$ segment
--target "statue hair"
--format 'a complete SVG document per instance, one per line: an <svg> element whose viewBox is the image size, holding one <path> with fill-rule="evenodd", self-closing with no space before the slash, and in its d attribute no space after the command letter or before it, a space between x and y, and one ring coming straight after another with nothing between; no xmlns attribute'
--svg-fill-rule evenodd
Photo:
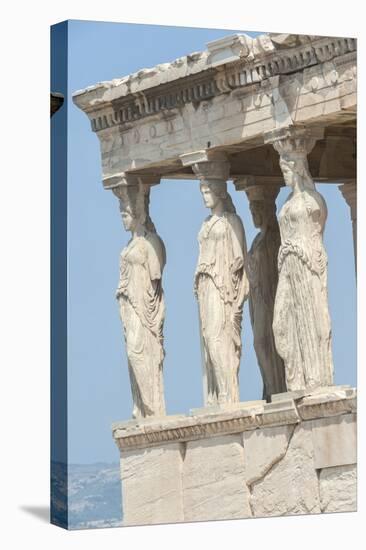
<svg viewBox="0 0 366 550"><path fill-rule="evenodd" d="M133 218L137 219L142 226L148 231L151 232L156 233L156 229L154 223L153 223L149 214L149 193L144 188L143 184L139 183L136 193L125 198L125 200L120 200L120 211L129 210Z"/></svg>
<svg viewBox="0 0 366 550"><path fill-rule="evenodd" d="M227 185L226 181L216 180L203 180L201 184L206 184L213 192L213 193L223 201L224 211L231 213L236 213L236 209L231 197L227 190Z"/></svg>
<svg viewBox="0 0 366 550"><path fill-rule="evenodd" d="M298 156L291 158L290 156L286 157L282 156L280 163L286 165L295 173L302 178L302 184L304 188L310 189L314 189L314 183L312 178L310 174L307 157L303 155Z"/></svg>

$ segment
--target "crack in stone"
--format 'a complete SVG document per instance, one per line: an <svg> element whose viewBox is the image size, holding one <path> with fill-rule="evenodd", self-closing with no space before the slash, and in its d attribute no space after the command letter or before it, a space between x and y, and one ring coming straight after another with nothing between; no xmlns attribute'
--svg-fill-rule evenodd
<svg viewBox="0 0 366 550"><path fill-rule="evenodd" d="M320 477L322 469L317 469L315 470L317 477L317 481L318 481L317 485L318 489L318 494L319 506L321 513L323 513L325 512L326 504L325 506L322 502L320 491Z"/></svg>
<svg viewBox="0 0 366 550"><path fill-rule="evenodd" d="M253 494L253 490L256 485L266 477L269 473L273 471L276 466L284 459L287 454L289 448L295 431L298 426L294 425L289 437L285 451L277 458L270 464L263 474L251 481L251 483L246 483L249 493L249 505L251 512L252 516L255 517L255 513L254 506L252 502Z"/></svg>
<svg viewBox="0 0 366 550"><path fill-rule="evenodd" d="M186 521L185 501L184 498L184 463L186 455L187 449L187 442L184 442L180 443L179 448L182 460L180 466L180 499L182 515L182 522Z"/></svg>
<svg viewBox="0 0 366 550"><path fill-rule="evenodd" d="M180 451L182 459L183 463L184 461L186 456L187 446L187 442L182 442L180 445Z"/></svg>

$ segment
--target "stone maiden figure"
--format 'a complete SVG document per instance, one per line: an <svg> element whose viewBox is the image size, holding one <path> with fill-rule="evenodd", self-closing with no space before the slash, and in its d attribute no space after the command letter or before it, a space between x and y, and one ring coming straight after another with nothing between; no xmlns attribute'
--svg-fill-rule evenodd
<svg viewBox="0 0 366 550"><path fill-rule="evenodd" d="M205 405L223 404L239 401L239 390L238 377L242 346L241 339L241 327L244 301L249 294L249 285L246 272L246 245L245 234L242 222L236 211L225 182L217 180L202 180L200 186L205 206L211 209L211 215L206 218L199 233L199 257L195 275L194 291L198 301L204 364L204 380L206 400Z"/></svg>
<svg viewBox="0 0 366 550"><path fill-rule="evenodd" d="M279 186L263 185L254 185L245 189L249 202L254 225L261 230L254 239L248 254L248 274L250 285L249 308L254 340L254 346L263 381L263 399L269 401L272 394L286 392L284 364L276 349L272 327L274 307L278 278L277 258L281 242L280 233L276 213L276 207L275 200L279 192Z"/></svg>
<svg viewBox="0 0 366 550"><path fill-rule="evenodd" d="M133 418L152 416L161 416L165 414L165 407L163 387L163 361L164 357L163 336L163 327L165 315L164 293L162 287L162 275L166 260L164 243L158 235L148 213L149 195L149 186L141 184L119 190L120 208L124 228L132 233L132 237L120 255L120 276L116 295L119 304L121 320L123 324L133 402Z"/></svg>
<svg viewBox="0 0 366 550"><path fill-rule="evenodd" d="M315 187L309 171L305 152L287 152L280 155L280 164L286 184L293 189L282 208L279 217L281 244L278 259L279 279L275 301L273 329L277 351L284 361L288 391L331 385L333 381L333 366L331 346L331 327L328 307L327 284L327 257L323 242L323 234L327 213L326 203Z"/></svg>

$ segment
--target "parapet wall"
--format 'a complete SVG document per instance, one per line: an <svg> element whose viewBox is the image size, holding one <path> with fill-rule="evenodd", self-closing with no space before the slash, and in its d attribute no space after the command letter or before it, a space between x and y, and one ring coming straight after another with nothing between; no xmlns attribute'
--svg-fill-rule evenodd
<svg viewBox="0 0 366 550"><path fill-rule="evenodd" d="M121 453L121 470L124 524L131 525L318 513L356 511L356 390L345 387L332 387L310 394L306 392L274 395L270 405L262 401L241 403L224 408L194 410L187 416L169 416L151 421L118 423L113 426L113 434Z"/></svg>

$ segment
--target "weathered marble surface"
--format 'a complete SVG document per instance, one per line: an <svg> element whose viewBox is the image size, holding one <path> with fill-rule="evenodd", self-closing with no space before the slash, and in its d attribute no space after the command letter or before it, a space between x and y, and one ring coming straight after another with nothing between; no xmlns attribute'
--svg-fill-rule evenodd
<svg viewBox="0 0 366 550"><path fill-rule="evenodd" d="M163 360L165 354L163 344L163 328L165 313L164 294L162 286L162 277L166 259L164 243L157 233L148 211L150 188L140 182L131 185L118 187L113 190L119 198L121 214L125 229L133 236L121 253L120 262L120 277L116 294L120 310L120 316L123 324L133 402L132 418L145 417L155 415L160 416L165 414L165 406L163 384Z"/></svg>
<svg viewBox="0 0 366 550"><path fill-rule="evenodd" d="M206 410L164 418L162 379L154 376L162 364L163 295L159 286L164 265L159 252L159 277L149 277L153 288L158 322L151 331L151 314L147 324L122 302L121 310L127 332L133 326L126 340L131 369L136 421L115 424L113 434L121 453L122 477L126 525L218 518L220 512L224 518L351 510L355 505L354 436L355 389L333 387L326 281L326 255L321 241L327 211L324 202L315 189L309 173L320 181L349 183L355 179L356 40L347 38L268 34L253 39L241 34L210 42L204 50L119 79L97 84L74 94L74 103L86 113L100 142L103 185L118 194L130 177L201 179L204 193L216 202L214 187L224 190L229 174L232 179L248 174L282 185L282 174L293 191L281 214L280 278L275 300L274 331L277 350L285 362L288 393L279 387L271 402L238 403L237 372L239 367L242 279L234 268L233 300L224 300L207 290L199 293L204 270L198 269L197 286L206 358L215 347L203 330L219 327L220 345L214 354L215 361L205 361ZM135 337L146 329L145 356L152 360L151 369L137 350ZM146 253L149 237L137 233L139 258ZM229 372L214 363L224 351L229 358ZM226 304L221 315L213 316L220 309L204 303L206 294L217 305ZM219 212L211 213L223 222L229 216L218 200ZM209 227L203 227L202 241L210 250ZM342 437L353 449L335 448ZM316 147L308 137L307 133L319 133ZM225 273L222 265L215 273L217 278ZM279 165L273 144L282 157ZM221 330L230 315L232 324ZM124 296L139 295L140 288ZM129 278L121 277L123 290ZM223 255L214 255L214 266ZM135 385L134 372L140 380Z"/></svg>
<svg viewBox="0 0 366 550"><path fill-rule="evenodd" d="M273 467L277 463L284 457L287 451L289 443L294 431L294 425L281 425L283 426L271 427L249 431L243 433L243 440L245 451L244 456L246 485L251 486L264 478Z"/></svg>
<svg viewBox="0 0 366 550"><path fill-rule="evenodd" d="M218 437L202 441L187 442L183 470L183 491L184 517L185 521L224 519L233 519L251 515L248 498L249 494L248 489L243 481L244 475L244 450L241 434Z"/></svg>
<svg viewBox="0 0 366 550"><path fill-rule="evenodd" d="M315 468L320 469L352 464L357 463L357 442L356 419L356 414L349 414L336 417L330 417L314 420L312 429L313 439Z"/></svg>
<svg viewBox="0 0 366 550"><path fill-rule="evenodd" d="M285 369L283 361L276 350L272 326L273 322L275 298L278 284L278 273L277 260L281 241L276 212L275 200L279 191L279 186L263 185L253 185L245 188L249 203L254 225L261 230L254 239L248 254L248 273L250 288L249 307L254 339L254 346L263 381L263 399L270 400L270 395L286 392Z"/></svg>
<svg viewBox="0 0 366 550"><path fill-rule="evenodd" d="M183 508L181 471L182 473L182 446L179 442L147 450L129 451L121 453L121 477L123 489L122 493L124 516L124 523L130 525L140 525L167 522L174 522L183 521L184 517Z"/></svg>
<svg viewBox="0 0 366 550"><path fill-rule="evenodd" d="M250 485L251 497L251 507L254 515L261 517L292 514L319 513L320 509L318 480L314 462L314 454L312 442L311 426L304 424L294 428L282 459L278 460L264 477Z"/></svg>
<svg viewBox="0 0 366 550"><path fill-rule="evenodd" d="M355 463L350 465L332 467L321 469L319 476L320 500L321 512L350 512L357 511L357 467Z"/></svg>
<svg viewBox="0 0 366 550"><path fill-rule="evenodd" d="M191 415L177 415L158 418L140 419L113 423L112 428L113 437L121 451L145 448L163 443L181 441L189 441L233 433L239 433L260 428L297 424L303 420L314 420L319 418L334 417L356 412L356 392L354 388L334 386L330 388L321 388L317 391L308 391L305 396L297 398L288 397L284 393L281 399L268 404L263 401L242 402L226 406L212 407L193 411Z"/></svg>
<svg viewBox="0 0 366 550"><path fill-rule="evenodd" d="M197 151L180 157L184 166L191 165L200 182L200 188L205 206L211 210L211 215L204 220L198 236L199 248L199 255L195 273L194 292L198 301L203 361L203 377L205 405L239 402L239 383L238 378L242 346L241 331L242 325L243 305L249 294L249 285L247 273L247 252L245 232L241 218L237 214L231 197L227 190L227 180L229 176L229 164L225 155L211 155L210 151Z"/></svg>
<svg viewBox="0 0 366 550"><path fill-rule="evenodd" d="M274 309L273 327L276 349L284 361L287 387L288 391L299 390L309 387L327 386L333 384L333 365L331 341L331 327L328 303L327 274L327 256L323 242L323 235L327 214L327 208L324 199L316 189L309 170L307 156L314 146L317 137L322 137L304 128L296 128L271 133L268 137L280 155L280 164L286 184L292 189L279 214L281 244L278 256L278 266L279 276Z"/></svg>
<svg viewBox="0 0 366 550"><path fill-rule="evenodd" d="M353 511L356 507L356 475L355 464L349 461L355 460L355 417L356 397L354 388L334 387L290 399L285 393L282 399L270 404L264 402L240 403L230 406L202 409L189 416L177 416L115 424L113 428L115 440L121 450L122 488L125 509L129 507L124 524L140 524L301 514L337 511Z"/></svg>
<svg viewBox="0 0 366 550"><path fill-rule="evenodd" d="M207 386L207 406L216 403L235 402L239 401L239 385L238 378L242 344L241 335L243 304L248 294L249 287L244 266L246 251L244 228L240 218L236 213L231 198L226 189L226 183L201 183L201 191L205 200L205 205L211 209L212 214L204 221L199 234L199 256L195 276L195 291L198 301Z"/></svg>
<svg viewBox="0 0 366 550"><path fill-rule="evenodd" d="M208 142L211 149L226 147L236 151L263 143L263 133L285 126L318 122L324 126L355 119L356 95L356 40L333 37L301 37L292 35L291 39L281 43L271 35L262 35L253 40L243 35L234 35L208 44L208 50L191 54L182 58L108 82L103 82L74 93L73 98L74 103L87 114L100 140L104 186L108 187L110 178L127 171L149 170L153 173L169 173L169 177L186 177L190 172L182 171L179 157L188 152L207 148ZM332 178L341 176L338 168L338 174L331 173ZM260 164L266 163L264 154ZM322 177L329 177L327 172Z"/></svg>

